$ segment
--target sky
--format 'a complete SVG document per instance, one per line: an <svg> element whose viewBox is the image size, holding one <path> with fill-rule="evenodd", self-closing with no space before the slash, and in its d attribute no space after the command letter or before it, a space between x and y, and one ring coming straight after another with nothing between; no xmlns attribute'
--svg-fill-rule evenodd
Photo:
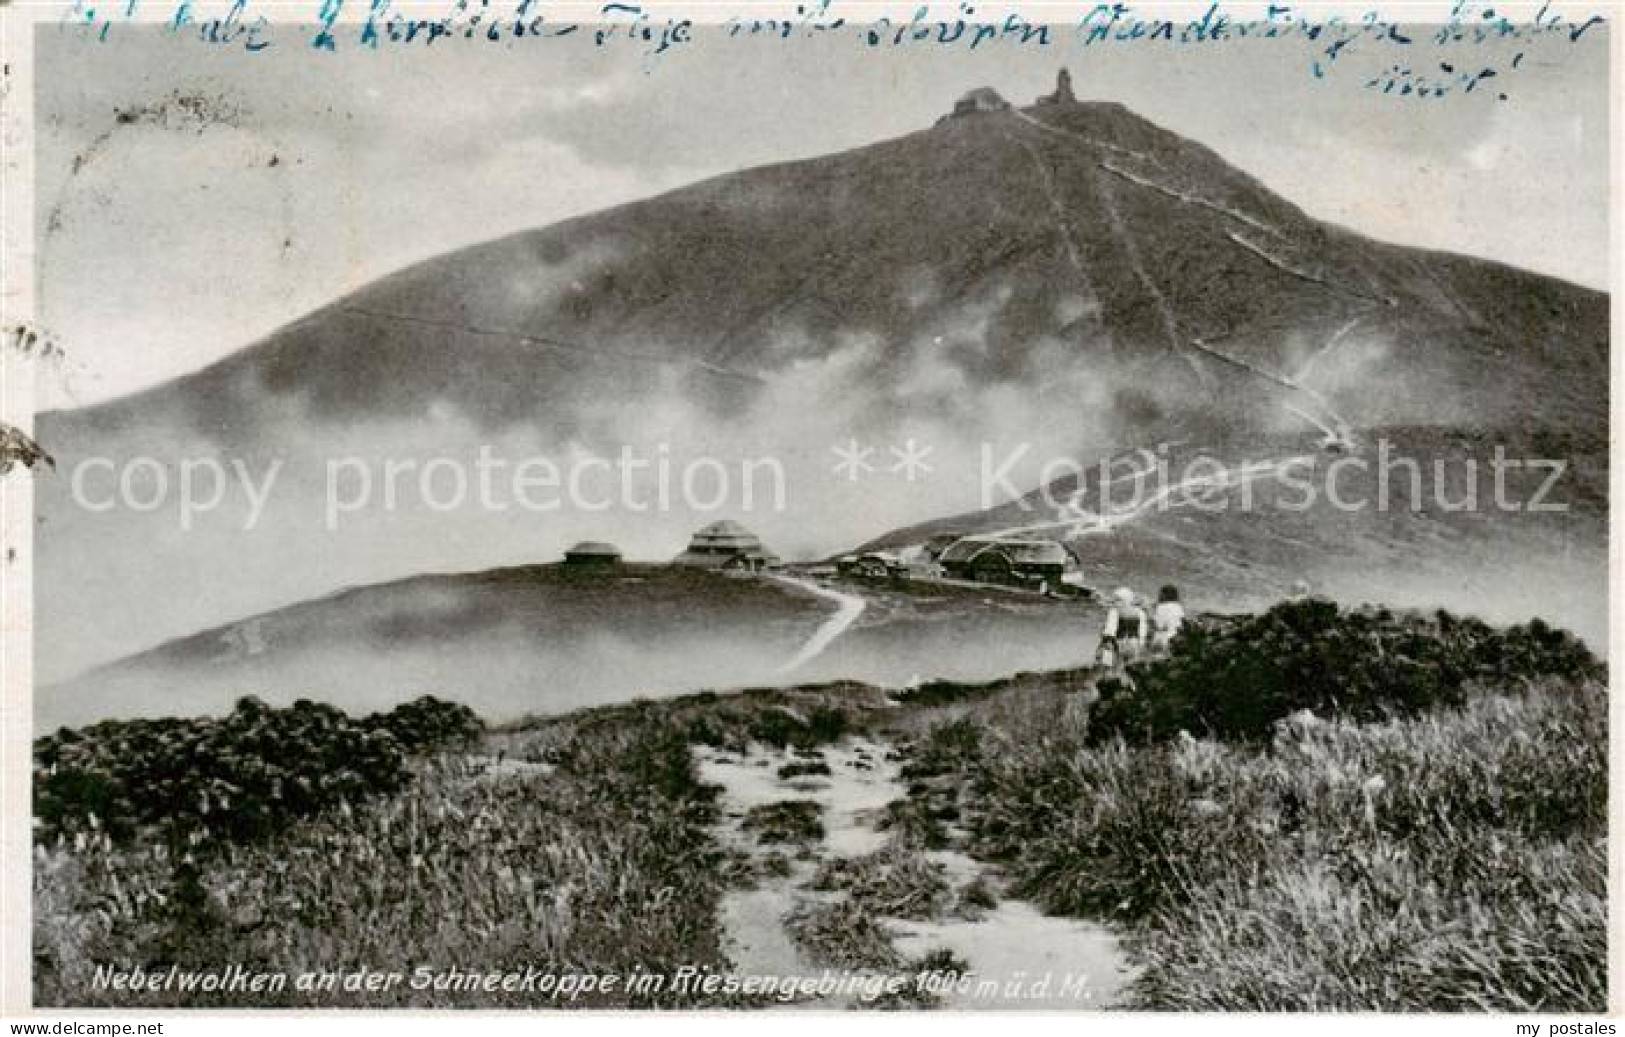
<svg viewBox="0 0 1625 1037"><path fill-rule="evenodd" d="M1480 255L1598 288L1608 286L1608 40L1601 30L1568 44L1531 47L1517 74L1489 90L1437 100L1400 99L1363 88L1364 74L1315 79L1305 49L1255 41L1183 51L1124 46L1073 53L991 48L980 52L873 51L833 36L790 45L694 44L650 62L633 49L471 47L331 55L293 46L253 54L193 47L151 28L122 27L116 46L88 44L52 25L36 35L35 179L40 323L68 358L40 378L38 408L79 406L138 390L207 365L378 276L445 251L616 205L734 170L843 150L927 128L967 89L986 84L1021 104L1051 89L1058 67L1069 65L1080 99L1119 101L1158 124L1203 143L1315 216L1390 241Z"/></svg>

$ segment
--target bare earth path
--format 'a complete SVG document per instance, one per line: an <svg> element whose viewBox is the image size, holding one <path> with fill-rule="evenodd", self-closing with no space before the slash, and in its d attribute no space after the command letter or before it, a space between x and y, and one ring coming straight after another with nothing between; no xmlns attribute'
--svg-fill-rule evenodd
<svg viewBox="0 0 1625 1037"><path fill-rule="evenodd" d="M705 747L695 749L703 780L723 787L722 841L756 862L779 852L789 865L761 870L753 888L732 890L725 896L721 911L730 957L737 975L817 976L824 971L787 933L782 920L800 904L838 901L842 894L806 888L822 862L838 857L860 857L885 847L890 836L877 826L889 803L906 795L889 745L878 741L848 738L821 751L830 775L778 778L778 767L799 758L794 752L754 746L743 755ZM946 947L968 965L972 980L943 994L939 1007L961 1009L1042 1009L1097 1010L1114 1004L1129 977L1129 966L1116 938L1107 928L1091 922L1045 916L1029 903L1007 898L997 874L959 851L921 851L930 860L941 865L956 890L979 879L1000 893L997 905L971 918L948 913L930 921L881 918L896 950L911 960ZM750 808L789 799L817 802L825 832L823 839L802 852L780 845L763 845L740 824ZM848 1007L852 997L800 1003L800 1007L827 1009Z"/></svg>
<svg viewBox="0 0 1625 1037"><path fill-rule="evenodd" d="M779 674L787 674L798 669L818 656L860 616L866 607L866 601L859 596L838 591L807 579L780 575L771 577L779 582L835 602L838 607L836 612L820 626L794 657L779 669Z"/></svg>
<svg viewBox="0 0 1625 1037"><path fill-rule="evenodd" d="M1002 528L983 534L992 538L1016 536L1047 530L1068 528L1071 536L1097 535L1111 532L1120 526L1140 518L1156 507L1173 508L1202 501L1201 493L1230 489L1314 460L1311 455L1298 455L1281 460L1249 462L1234 470L1227 469L1188 477L1177 483L1163 485L1143 497L1137 495L1127 506L1102 513L1083 510L1075 500L1066 505L1064 515L1052 521ZM1137 473L1117 478L1113 482L1146 477L1149 473Z"/></svg>

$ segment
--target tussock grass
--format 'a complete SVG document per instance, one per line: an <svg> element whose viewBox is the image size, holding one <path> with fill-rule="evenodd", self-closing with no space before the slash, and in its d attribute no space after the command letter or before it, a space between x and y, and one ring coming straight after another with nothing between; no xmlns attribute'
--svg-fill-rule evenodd
<svg viewBox="0 0 1625 1037"><path fill-rule="evenodd" d="M1572 1012L1602 1010L1606 1004L1606 697L1594 686L1578 696L1558 690L1522 698L1481 698L1456 713L1361 727L1346 723L1282 725L1270 754L1241 754L1206 771L1195 746L1174 753L1182 781L1204 783L1216 807L1201 822L1228 861L1204 873L1181 865L1182 895L1155 918L1140 992L1147 1001L1174 1008L1457 1010ZM1250 869L1229 855L1261 842L1262 854ZM1203 964L1222 952L1231 966L1209 971ZM1253 803L1251 818L1236 813L1244 801Z"/></svg>
<svg viewBox="0 0 1625 1037"><path fill-rule="evenodd" d="M811 889L845 893L850 903L865 912L887 917L923 920L939 919L953 906L954 896L943 866L929 859L916 847L893 840L880 850L858 857L834 857L823 861L810 884Z"/></svg>
<svg viewBox="0 0 1625 1037"><path fill-rule="evenodd" d="M956 765L967 791L973 852L1002 863L1019 894L1057 913L1119 920L1144 968L1133 990L1141 1008L1206 1010L1485 1010L1596 1011L1605 1007L1607 780L1606 693L1600 683L1549 681L1515 694L1478 694L1460 708L1365 724L1296 714L1274 724L1269 741L1229 744L1186 736L1147 746L1091 745L1086 716L1034 700L1018 711L981 715L984 736L974 744L955 732L933 741L938 766Z"/></svg>
<svg viewBox="0 0 1625 1037"><path fill-rule="evenodd" d="M782 780L788 780L809 777L829 776L832 772L827 762L821 759L796 760L782 765L777 769L777 776Z"/></svg>
<svg viewBox="0 0 1625 1037"><path fill-rule="evenodd" d="M892 935L873 913L843 900L833 902L801 901L783 920L784 928L813 963L822 967L841 969L894 969L903 965L903 958L892 944Z"/></svg>
<svg viewBox="0 0 1625 1037"><path fill-rule="evenodd" d="M998 908L1000 895L985 875L978 874L958 891L956 900L955 913L964 918L979 919L985 912Z"/></svg>
<svg viewBox="0 0 1625 1037"><path fill-rule="evenodd" d="M949 848L952 840L942 817L942 808L933 806L926 796L928 790L924 785L911 790L910 796L890 802L876 824L878 829L890 833L893 838L907 844L934 850Z"/></svg>

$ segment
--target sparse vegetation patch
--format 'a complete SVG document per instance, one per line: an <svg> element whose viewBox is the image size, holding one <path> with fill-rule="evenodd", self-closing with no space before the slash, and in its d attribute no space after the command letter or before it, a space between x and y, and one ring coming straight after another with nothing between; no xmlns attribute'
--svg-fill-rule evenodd
<svg viewBox="0 0 1625 1037"><path fill-rule="evenodd" d="M829 766L824 760L820 759L794 760L780 766L777 771L777 775L780 779L787 780L808 777L819 777L828 776L832 773Z"/></svg>
<svg viewBox="0 0 1625 1037"><path fill-rule="evenodd" d="M845 893L852 904L864 911L886 917L927 920L941 917L953 903L953 893L942 865L932 861L917 849L894 840L881 850L859 857L833 857L823 862L810 884L811 889Z"/></svg>
<svg viewBox="0 0 1625 1037"><path fill-rule="evenodd" d="M762 843L779 843L801 845L815 843L822 839L825 833L819 804L812 800L784 800L755 806L748 810L742 822L742 829L751 833Z"/></svg>
<svg viewBox="0 0 1625 1037"><path fill-rule="evenodd" d="M851 969L891 969L900 966L903 960L892 944L891 934L870 912L843 901L825 902L808 902L800 903L784 920L785 929L811 960L823 967Z"/></svg>

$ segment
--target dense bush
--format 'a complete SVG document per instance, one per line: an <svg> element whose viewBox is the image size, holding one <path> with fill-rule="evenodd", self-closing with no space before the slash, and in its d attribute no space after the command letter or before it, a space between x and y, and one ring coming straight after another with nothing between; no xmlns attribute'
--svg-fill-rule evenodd
<svg viewBox="0 0 1625 1037"><path fill-rule="evenodd" d="M154 827L174 842L213 838L244 839L265 836L292 818L309 815L329 805L398 787L405 777L401 747L386 731L365 728L334 707L303 700L286 709L272 709L256 698L244 698L226 718L106 721L78 731L63 730L35 742L34 812L44 840L99 826L118 842Z"/></svg>
<svg viewBox="0 0 1625 1037"><path fill-rule="evenodd" d="M82 831L102 830L119 843L148 830L174 845L263 838L294 819L400 787L406 777L405 755L469 741L481 726L468 708L425 697L358 722L333 706L301 699L289 708L273 709L255 697L244 697L225 718L108 720L80 730L63 729L34 743L34 808L40 840L48 842Z"/></svg>
<svg viewBox="0 0 1625 1037"><path fill-rule="evenodd" d="M466 748L477 740L484 731L484 725L472 709L463 704L449 702L426 695L396 707L388 712L371 714L362 722L369 728L389 732L405 752L419 754Z"/></svg>
<svg viewBox="0 0 1625 1037"><path fill-rule="evenodd" d="M747 729L750 738L765 745L777 748L792 747L810 749L837 741L847 731L847 717L841 709L820 704L814 706L803 715L792 710L780 708L763 710L754 714L748 722Z"/></svg>
<svg viewBox="0 0 1625 1037"><path fill-rule="evenodd" d="M1130 666L1127 680L1110 677L1099 682L1102 699L1092 712L1091 739L1097 742L1119 735L1132 742L1161 740L1183 731L1220 738L1266 738L1274 722L1300 710L1370 721L1463 704L1473 686L1507 687L1535 679L1577 680L1600 676L1601 664L1579 640L1538 620L1502 630L1442 611L1425 616L1370 609L1345 612L1326 600L1284 603L1263 614L1220 624L1196 624L1176 638L1168 657Z"/></svg>

